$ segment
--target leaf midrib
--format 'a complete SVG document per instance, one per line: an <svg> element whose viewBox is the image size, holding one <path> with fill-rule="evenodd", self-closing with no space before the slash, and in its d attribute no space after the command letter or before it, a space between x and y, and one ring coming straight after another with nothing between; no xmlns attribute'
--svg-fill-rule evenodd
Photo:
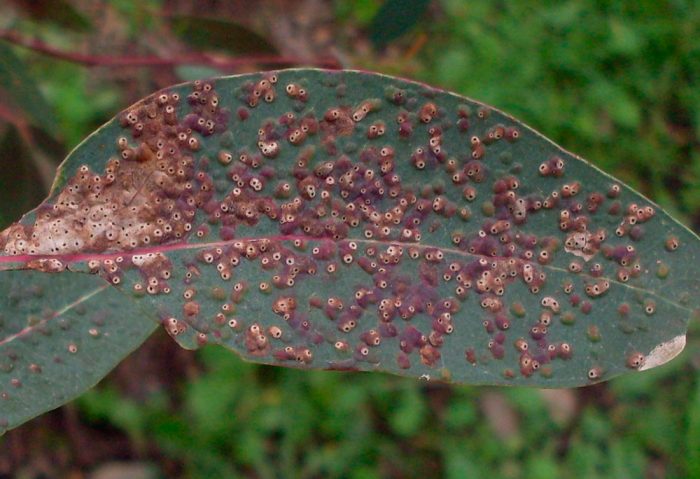
<svg viewBox="0 0 700 479"><path fill-rule="evenodd" d="M408 247L416 247L420 249L435 248L452 255L477 259L484 258L491 260L506 260L511 257L495 256L489 256L471 253L457 249L433 245L386 240L359 238L346 238L337 241L327 238L321 238L302 235L272 235L263 237L241 237L230 240L200 243L179 242L144 248L106 253L83 253L48 255L30 255L0 256L0 270L6 270L27 269L25 264L32 260L47 259L57 259L68 265L74 263L98 260L114 259L126 255L142 255L232 246L236 241L250 241L254 242L271 241L289 241L300 240L316 242L353 242L372 245ZM578 275L588 279L605 279L616 285L652 296L688 313L692 313L693 309L683 305L652 290L619 281L612 277L602 276L593 276L581 271ZM541 268L567 275L572 274L568 270L549 264L544 264L519 258L523 263L535 265Z"/></svg>

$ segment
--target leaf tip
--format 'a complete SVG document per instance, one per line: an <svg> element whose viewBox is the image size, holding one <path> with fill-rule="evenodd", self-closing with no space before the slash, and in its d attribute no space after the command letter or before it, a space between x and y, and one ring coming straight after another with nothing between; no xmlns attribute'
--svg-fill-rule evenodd
<svg viewBox="0 0 700 479"><path fill-rule="evenodd" d="M639 369L641 371L651 369L655 367L660 366L672 360L682 352L686 344L686 334L681 334L668 341L662 343L653 348L651 352L645 357L643 362Z"/></svg>

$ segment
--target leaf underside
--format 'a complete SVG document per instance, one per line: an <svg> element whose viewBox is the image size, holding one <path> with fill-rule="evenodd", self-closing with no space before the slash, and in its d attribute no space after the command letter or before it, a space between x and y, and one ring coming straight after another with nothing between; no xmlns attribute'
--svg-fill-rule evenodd
<svg viewBox="0 0 700 479"><path fill-rule="evenodd" d="M471 100L417 83L372 73L300 69L221 78L171 87L137 103L86 139L61 166L49 199L0 235L2 269L33 269L38 279L43 273L86 272L99 275L123 293L121 304L149 312L186 349L218 343L255 362L315 369L371 370L459 383L569 387L594 383L629 371L662 365L683 350L688 321L698 309L699 285L694 262L698 254L697 237L639 194L505 114ZM11 389L12 371L0 375L0 392Z"/></svg>

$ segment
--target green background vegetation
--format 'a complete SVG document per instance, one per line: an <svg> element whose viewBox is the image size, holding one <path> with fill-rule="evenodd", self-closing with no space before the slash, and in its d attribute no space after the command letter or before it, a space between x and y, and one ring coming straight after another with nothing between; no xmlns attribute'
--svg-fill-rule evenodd
<svg viewBox="0 0 700 479"><path fill-rule="evenodd" d="M344 67L368 69L424 81L480 100L507 111L560 144L636 187L700 232L700 3L680 0L607 2L571 1L496 2L438 1L297 1L202 2L179 0L54 1L42 3L14 0L0 8L0 30L43 41L53 49L103 58L91 67L81 58L66 61L0 40L0 223L6 225L44 198L54 166L80 140L128 104L158 88L202 75L235 73L276 67L251 56L295 57L287 65L312 65L331 58ZM299 371L246 364L224 349L206 348L195 353L182 351L160 331L93 390L75 402L32 421L0 438L0 477L103 477L108 466L120 477L341 478L366 479L385 477L625 478L700 477L700 325L693 324L685 353L667 366L586 389L555 391L458 387L422 383L385 375ZM179 58L204 52L208 60L191 64L113 68L103 64L104 57L147 57ZM220 59L247 59L222 68Z"/></svg>

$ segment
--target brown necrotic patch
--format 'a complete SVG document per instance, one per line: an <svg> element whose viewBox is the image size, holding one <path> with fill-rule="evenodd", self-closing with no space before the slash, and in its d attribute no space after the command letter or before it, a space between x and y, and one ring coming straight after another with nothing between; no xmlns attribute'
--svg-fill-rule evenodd
<svg viewBox="0 0 700 479"><path fill-rule="evenodd" d="M209 135L226 127L226 114L220 110L218 96L210 82L196 82L188 99L191 112L180 122L176 111L181 100L178 93L159 92L124 112L119 118L120 124L132 134L116 139L117 154L107 160L105 170L99 174L86 165L81 166L56 196L37 210L34 223L30 225L16 223L1 234L0 245L7 255L58 255L129 250L150 245L164 244L181 239L191 230L196 209L211 198L210 178L203 172L196 173L194 153L200 148L198 135ZM51 265L30 262L27 266L44 270L58 269Z"/></svg>

